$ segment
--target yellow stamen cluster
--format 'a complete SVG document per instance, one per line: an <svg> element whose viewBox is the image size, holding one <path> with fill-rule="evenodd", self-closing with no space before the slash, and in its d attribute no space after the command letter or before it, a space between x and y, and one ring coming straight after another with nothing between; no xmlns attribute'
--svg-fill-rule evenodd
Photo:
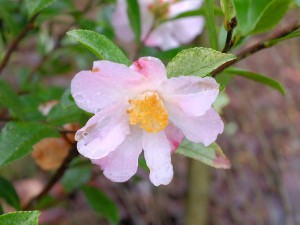
<svg viewBox="0 0 300 225"><path fill-rule="evenodd" d="M164 129L168 124L168 115L167 111L164 106L162 101L157 93L151 92L146 92L134 99L129 100L129 102L132 106L126 111L129 115L129 120L131 125L135 125L139 123L141 128L142 128L148 132L158 132Z"/></svg>

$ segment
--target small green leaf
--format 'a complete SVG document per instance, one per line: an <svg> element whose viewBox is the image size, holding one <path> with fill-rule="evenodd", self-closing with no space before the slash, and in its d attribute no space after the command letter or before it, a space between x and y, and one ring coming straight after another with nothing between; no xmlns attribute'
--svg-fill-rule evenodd
<svg viewBox="0 0 300 225"><path fill-rule="evenodd" d="M229 74L238 75L254 81L256 81L263 84L268 86L277 90L283 95L285 95L285 90L283 86L277 81L269 77L263 75L248 71L242 70L238 68L229 68L224 71L224 72Z"/></svg>
<svg viewBox="0 0 300 225"><path fill-rule="evenodd" d="M0 134L0 167L10 162L18 159L24 156L29 153L32 149L33 145L44 138L49 137L60 137L59 133L55 129L43 124L31 122L8 122L3 129Z"/></svg>
<svg viewBox="0 0 300 225"><path fill-rule="evenodd" d="M91 179L92 175L92 167L89 161L83 161L83 160L79 158L75 158L71 163L70 168L67 170L62 179L62 184L64 188L65 191L69 193L73 191L89 181Z"/></svg>
<svg viewBox="0 0 300 225"><path fill-rule="evenodd" d="M29 18L33 16L42 10L46 8L52 4L55 0L26 0L26 6Z"/></svg>
<svg viewBox="0 0 300 225"><path fill-rule="evenodd" d="M9 108L13 113L15 115L19 118L21 119L24 118L22 110L21 102L17 94L5 81L1 80L0 81L0 104L2 104L4 106Z"/></svg>
<svg viewBox="0 0 300 225"><path fill-rule="evenodd" d="M139 5L137 0L127 0L127 13L130 23L131 28L135 35L136 44L140 42L141 30L141 21L140 14Z"/></svg>
<svg viewBox="0 0 300 225"><path fill-rule="evenodd" d="M107 219L113 224L117 224L120 220L119 213L118 209L116 205L111 199L107 197L105 193L102 192L97 188L89 186L83 186L82 189L87 201L90 206L98 215Z"/></svg>
<svg viewBox="0 0 300 225"><path fill-rule="evenodd" d="M285 14L291 1L292 0L261 0L254 3L252 0L233 0L235 6L239 28L244 36L251 34L255 34L267 31L276 26Z"/></svg>
<svg viewBox="0 0 300 225"><path fill-rule="evenodd" d="M184 50L177 54L167 66L167 71L168 77L174 77L192 75L203 77L207 75L217 68L223 64L236 58L235 55L222 53L209 48L197 47L196 48L192 48Z"/></svg>
<svg viewBox="0 0 300 225"><path fill-rule="evenodd" d="M228 26L227 25L236 15L235 9L234 7L233 0L220 0L222 10L224 14L224 28L225 26L226 30L228 30Z"/></svg>
<svg viewBox="0 0 300 225"><path fill-rule="evenodd" d="M120 49L112 42L107 38L105 36L93 31L86 30L82 30L78 29L80 30L75 30L67 32L67 35L73 38L96 55L99 59L104 60L108 60L114 62L121 63L126 65L130 65L130 61Z"/></svg>
<svg viewBox="0 0 300 225"><path fill-rule="evenodd" d="M204 3L205 9L206 14L205 12L206 23L208 28L210 44L210 47L216 50L218 49L218 45L216 29L215 21L214 8L214 0L205 0L205 5Z"/></svg>
<svg viewBox="0 0 300 225"><path fill-rule="evenodd" d="M2 177L0 177L0 198L3 198L6 202L17 210L20 210L21 206L20 205L20 201L18 196L12 184L7 180Z"/></svg>
<svg viewBox="0 0 300 225"><path fill-rule="evenodd" d="M40 214L40 212L38 211L17 211L19 212L14 212L6 214L1 215L0 218L0 224L3 225L38 225L38 218Z"/></svg>
<svg viewBox="0 0 300 225"><path fill-rule="evenodd" d="M190 158L198 160L210 166L217 168L224 169L228 169L232 166L230 162L225 155L220 147L217 143L214 143L207 147L201 144L195 143L193 143L185 139L181 144L178 150L176 150L176 153L183 155Z"/></svg>

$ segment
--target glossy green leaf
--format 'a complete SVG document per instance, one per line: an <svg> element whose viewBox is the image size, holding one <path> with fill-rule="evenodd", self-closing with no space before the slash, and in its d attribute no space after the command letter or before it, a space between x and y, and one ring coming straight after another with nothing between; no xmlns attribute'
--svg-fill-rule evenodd
<svg viewBox="0 0 300 225"><path fill-rule="evenodd" d="M33 145L44 138L49 137L60 137L59 133L55 129L43 124L31 122L8 122L2 130L0 134L0 167L4 165L20 158L28 154L32 149Z"/></svg>
<svg viewBox="0 0 300 225"><path fill-rule="evenodd" d="M210 46L212 48L216 50L218 49L218 45L216 28L214 10L214 0L205 0L205 5L204 3L205 10L205 14L206 22L209 34Z"/></svg>
<svg viewBox="0 0 300 225"><path fill-rule="evenodd" d="M188 75L193 75L203 77L207 75L217 68L223 64L236 58L235 55L222 53L209 48L198 47L192 48L184 50L177 54L167 66L167 71L168 77L175 77L183 75L187 76Z"/></svg>
<svg viewBox="0 0 300 225"><path fill-rule="evenodd" d="M42 10L46 8L52 4L55 0L27 0L25 1L28 14L29 17L31 17L38 13Z"/></svg>
<svg viewBox="0 0 300 225"><path fill-rule="evenodd" d="M140 42L141 30L141 21L140 14L139 5L137 0L127 0L127 13L129 20L131 28L135 35L135 39L138 44Z"/></svg>
<svg viewBox="0 0 300 225"><path fill-rule="evenodd" d="M86 30L82 30L78 29L80 30L75 30L67 32L67 35L73 38L96 55L99 59L104 60L120 63L127 65L130 65L131 63L130 61L120 49L111 41L107 38L105 36L93 31Z"/></svg>
<svg viewBox="0 0 300 225"><path fill-rule="evenodd" d="M22 108L20 100L17 94L5 81L1 80L0 81L0 104L8 108L12 111L15 116L21 119L25 117L24 116L22 112L23 111Z"/></svg>
<svg viewBox="0 0 300 225"><path fill-rule="evenodd" d="M91 163L85 160L85 161L79 158L75 158L71 163L70 167L69 168L64 175L62 179L62 184L64 188L65 191L69 193L80 187L91 179L92 175L92 168Z"/></svg>
<svg viewBox="0 0 300 225"><path fill-rule="evenodd" d="M185 139L181 144L178 150L176 150L176 153L183 155L190 158L198 160L206 164L215 168L225 169L229 169L231 167L231 163L230 162L225 155L220 147L217 143L214 143L207 147L206 148L203 144L193 143Z"/></svg>
<svg viewBox="0 0 300 225"><path fill-rule="evenodd" d="M103 217L107 219L113 224L118 224L120 218L118 209L116 205L106 194L102 192L97 188L89 186L83 186L82 189L88 203L93 210L101 217Z"/></svg>
<svg viewBox="0 0 300 225"><path fill-rule="evenodd" d="M239 69L240 68L230 68L228 69L227 69L223 72L230 74L241 76L254 81L261 83L277 90L283 95L285 95L285 90L283 86L277 81L269 77L256 73Z"/></svg>
<svg viewBox="0 0 300 225"><path fill-rule="evenodd" d="M20 205L20 200L12 184L7 180L2 177L0 177L0 200L1 198L3 199L11 206L15 208L16 210L20 210L21 206Z"/></svg>
<svg viewBox="0 0 300 225"><path fill-rule="evenodd" d="M285 14L291 1L292 0L261 0L253 2L252 0L233 0L235 6L239 28L244 36L248 34L254 34L264 32L269 30L276 26Z"/></svg>
<svg viewBox="0 0 300 225"><path fill-rule="evenodd" d="M14 212L6 214L1 215L0 218L0 224L3 225L38 225L38 218L40 214L40 212L38 211L17 211L19 212Z"/></svg>

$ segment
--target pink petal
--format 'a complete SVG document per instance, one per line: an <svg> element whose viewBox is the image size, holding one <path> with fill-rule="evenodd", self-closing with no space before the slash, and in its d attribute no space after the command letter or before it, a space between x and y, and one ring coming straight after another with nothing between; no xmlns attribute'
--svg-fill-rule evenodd
<svg viewBox="0 0 300 225"><path fill-rule="evenodd" d="M194 76L179 76L181 77L170 78L166 83L162 85L161 93L166 102L171 103L175 106L179 107L183 112L189 116L200 116L206 113L207 110L211 108L212 103L216 100L219 92L219 86L215 80L215 79L208 77L202 78Z"/></svg>
<svg viewBox="0 0 300 225"><path fill-rule="evenodd" d="M171 147L167 138L164 132L153 133L149 133L144 131L142 139L142 145L144 150L144 154L146 162L150 170L150 179L152 183L156 186L162 185L166 185L170 183L173 177L173 168L171 162Z"/></svg>
<svg viewBox="0 0 300 225"><path fill-rule="evenodd" d="M128 120L126 113L126 108L118 103L114 105L106 108L98 113L90 119L84 127L77 131L75 136L75 140L78 141L77 146L79 152L84 156L91 159L99 159L107 156L110 152L115 150L124 140L126 136L130 131Z"/></svg>
<svg viewBox="0 0 300 225"><path fill-rule="evenodd" d="M136 173L138 166L138 158L142 150L142 144L141 137L142 131L139 129L133 128L122 144L119 145L116 150L112 152L107 156L105 158L96 160L92 160L93 163L99 165L104 171L104 175L109 179L115 182L124 182L128 180Z"/></svg>
<svg viewBox="0 0 300 225"><path fill-rule="evenodd" d="M165 51L166 50L175 48L180 46L180 44L176 37L174 36L173 31L174 30L173 25L174 22L172 21L168 22L166 22L160 25L153 31L151 33L148 38L144 40L145 45L149 46L150 47L158 47Z"/></svg>
<svg viewBox="0 0 300 225"><path fill-rule="evenodd" d="M77 105L84 110L95 114L107 106L113 104L118 101L124 97L124 95L129 94L128 91L129 90L135 91L131 86L137 86L139 84L144 82L144 78L139 74L134 72L124 65L107 61L96 61L92 71L82 71L75 75L71 83L71 92L74 99ZM127 91L125 91L125 87L129 87Z"/></svg>
<svg viewBox="0 0 300 225"><path fill-rule="evenodd" d="M174 31L174 35L176 38L181 44L185 44L189 43L199 35L203 30L205 23L205 21L203 17L188 17L190 18L179 19L174 21L173 29Z"/></svg>
<svg viewBox="0 0 300 225"><path fill-rule="evenodd" d="M116 8L112 16L112 26L114 27L114 31L118 39L125 43L130 43L134 42L134 34L130 27L129 18L128 20L127 11L127 1L125 0L118 0L116 3Z"/></svg>
<svg viewBox="0 0 300 225"><path fill-rule="evenodd" d="M176 16L180 14L185 12L199 9L203 3L203 0L189 0L187 1L179 1L172 4L171 5L169 9L169 18L175 17Z"/></svg>
<svg viewBox="0 0 300 225"><path fill-rule="evenodd" d="M133 43L134 41L134 34L130 26L130 23L127 14L127 1L125 0L117 0L116 7L116 9L113 14L112 19L112 24L116 33L117 39L124 43L125 44ZM148 7L152 2L153 4L153 0L138 0L139 4L141 19L141 25L142 31L141 36L141 40L144 40L152 26L154 21L154 18Z"/></svg>
<svg viewBox="0 0 300 225"><path fill-rule="evenodd" d="M165 80L167 80L166 69L164 65L158 58L150 57L141 57L130 66L130 68L136 72L141 74L146 78L148 82L152 83L155 86L159 85Z"/></svg>
<svg viewBox="0 0 300 225"><path fill-rule="evenodd" d="M171 147L171 151L173 154L180 145L184 138L184 136L180 129L179 129L176 127L171 123L169 123L169 124L165 129L164 131L167 138Z"/></svg>
<svg viewBox="0 0 300 225"><path fill-rule="evenodd" d="M223 132L224 126L223 122L219 116L212 108L207 111L204 115L197 117L192 117L185 114L178 108L171 105L168 105L169 118L174 124L177 127L182 131L186 138L193 142L198 143L202 143L207 146L214 142L219 134Z"/></svg>

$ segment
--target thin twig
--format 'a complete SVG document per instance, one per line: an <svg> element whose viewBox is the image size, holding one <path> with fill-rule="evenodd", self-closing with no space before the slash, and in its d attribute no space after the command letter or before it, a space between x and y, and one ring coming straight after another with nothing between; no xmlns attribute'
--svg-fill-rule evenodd
<svg viewBox="0 0 300 225"><path fill-rule="evenodd" d="M51 178L46 185L38 195L30 200L23 208L23 210L27 210L32 209L32 208L34 205L35 204L45 196L47 195L47 194L60 179L61 179L65 172L68 168L70 163L78 154L78 152L76 148L76 145L73 145L70 150L68 155L65 159L62 164L57 170Z"/></svg>
<svg viewBox="0 0 300 225"><path fill-rule="evenodd" d="M0 75L1 73L9 61L12 54L17 48L22 39L26 36L29 31L34 28L34 22L38 15L37 13L36 15L31 18L28 22L27 24L19 34L12 42L4 56L4 57L0 65Z"/></svg>
<svg viewBox="0 0 300 225"><path fill-rule="evenodd" d="M229 21L227 22L227 26L226 26L228 30L227 31L227 35L225 45L223 50L221 51L224 53L228 52L230 50L234 43L233 42L232 38L233 32L235 28L237 25L237 20L235 17L233 18Z"/></svg>
<svg viewBox="0 0 300 225"><path fill-rule="evenodd" d="M270 41L287 36L287 35L300 28L300 23L299 21L295 23L294 23L279 31L274 33L264 40L257 43L245 49L238 54L237 55L236 59L235 59L224 64L212 72L211 75L214 77L221 72L232 65L253 54L259 51L274 46L269 44Z"/></svg>

